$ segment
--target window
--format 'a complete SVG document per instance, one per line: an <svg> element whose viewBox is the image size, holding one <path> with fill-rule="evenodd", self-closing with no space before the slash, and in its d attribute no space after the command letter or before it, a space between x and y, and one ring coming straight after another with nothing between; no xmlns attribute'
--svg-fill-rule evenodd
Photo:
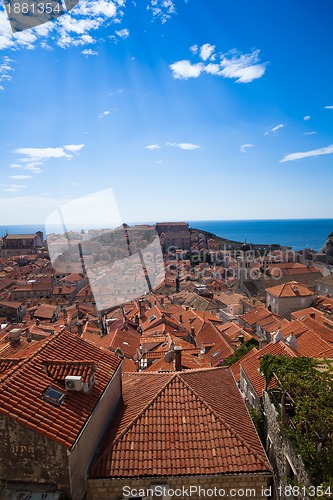
<svg viewBox="0 0 333 500"><path fill-rule="evenodd" d="M50 386L49 386L43 395L44 400L56 405L59 406L61 405L65 398L65 393L64 393L57 389Z"/></svg>

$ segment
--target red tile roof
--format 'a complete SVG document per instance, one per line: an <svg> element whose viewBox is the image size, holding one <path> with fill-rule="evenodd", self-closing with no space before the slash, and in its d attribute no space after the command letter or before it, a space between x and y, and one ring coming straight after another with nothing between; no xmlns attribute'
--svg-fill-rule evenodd
<svg viewBox="0 0 333 500"><path fill-rule="evenodd" d="M299 283L295 281L292 281L287 283L272 287L266 289L266 292L276 297L284 298L289 297L305 297L312 296L316 295L314 291L311 290L303 284Z"/></svg>
<svg viewBox="0 0 333 500"><path fill-rule="evenodd" d="M125 356L129 358L134 358L138 351L140 346L140 334L136 329L129 325L127 326L123 325L110 333L106 335L101 336L100 334L92 333L86 330L84 332L82 336L85 339L89 340L97 346L102 348L111 350L115 352L119 348ZM120 324L122 324L122 320L120 320Z"/></svg>
<svg viewBox="0 0 333 500"><path fill-rule="evenodd" d="M215 327L209 323L203 326L199 333L195 338L198 346L203 348L208 345L212 345L208 352L206 348L205 360L212 364L210 366L216 366L223 360L234 354L234 350L223 336L223 334Z"/></svg>
<svg viewBox="0 0 333 500"><path fill-rule="evenodd" d="M258 351L258 349L254 347L253 349L252 349L243 356L240 360L236 362L230 367L232 372L234 376L236 381L239 382L240 378L240 364L245 362L246 360L255 355Z"/></svg>
<svg viewBox="0 0 333 500"><path fill-rule="evenodd" d="M37 309L34 314L34 318L35 317L43 319L52 319L57 309L57 307L53 305L45 304L41 304Z"/></svg>
<svg viewBox="0 0 333 500"><path fill-rule="evenodd" d="M20 359L10 358L3 358L1 359L0 360L0 377L1 377L9 371L7 370L9 370L15 366L21 361Z"/></svg>
<svg viewBox="0 0 333 500"><path fill-rule="evenodd" d="M96 370L96 366L93 362L89 361L61 361L47 360L42 363L45 368L47 375L53 379L59 382L65 382L66 376L81 376L83 382L89 382Z"/></svg>
<svg viewBox="0 0 333 500"><path fill-rule="evenodd" d="M109 430L103 447L91 471L91 477L127 477L193 475L240 473L269 473L271 469L262 446L230 370L226 369L211 369L168 374L153 373L125 374L123 382L123 400L118 413Z"/></svg>
<svg viewBox="0 0 333 500"><path fill-rule="evenodd" d="M315 327L308 326L310 319L306 323L299 320L294 320L288 326L281 329L282 335L286 338L293 334L297 340L297 347L296 351L298 355L316 358L320 358L325 357L329 358L333 356L333 348L332 343L328 342L318 334Z"/></svg>
<svg viewBox="0 0 333 500"><path fill-rule="evenodd" d="M16 420L20 424L38 432L59 443L69 449L73 446L83 428L121 362L113 353L98 348L75 335L63 330L61 333L55 334L43 344L41 348L29 358L21 362L9 371L0 382L0 413ZM97 366L95 377L96 381L88 393L71 391L66 393L63 383L56 380L43 369L43 363L48 362L51 369L56 371L55 367L60 359L73 365L78 361L84 364L87 360ZM64 393L65 399L61 405L57 406L45 400L43 396L50 386Z"/></svg>
<svg viewBox="0 0 333 500"><path fill-rule="evenodd" d="M196 356L190 351L184 351L183 349L181 356L181 365L183 370L195 369L200 368L210 368L211 364L205 359L201 357ZM169 372L176 371L176 363L175 359L171 360L170 362L166 361L164 357L167 353L164 353L164 356L159 358L148 367L144 371L161 372Z"/></svg>
<svg viewBox="0 0 333 500"><path fill-rule="evenodd" d="M297 357L297 354L283 342L281 341L276 343L271 343L267 345L258 351L253 355L246 358L247 359L240 360L241 371L243 370L246 374L258 396L262 398L262 394L265 387L265 380L264 376L259 373L260 360L265 354L269 354L277 356Z"/></svg>
<svg viewBox="0 0 333 500"><path fill-rule="evenodd" d="M272 314L269 310L264 307L259 306L248 312L240 316L240 319L245 323L251 326L252 327L258 322L270 316L272 316Z"/></svg>

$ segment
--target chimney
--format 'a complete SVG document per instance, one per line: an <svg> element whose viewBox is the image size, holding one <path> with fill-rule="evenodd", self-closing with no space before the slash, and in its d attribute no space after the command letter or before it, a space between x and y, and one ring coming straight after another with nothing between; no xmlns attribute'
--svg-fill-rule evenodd
<svg viewBox="0 0 333 500"><path fill-rule="evenodd" d="M182 323L183 322L183 318L181 313L179 317L179 322Z"/></svg>
<svg viewBox="0 0 333 500"><path fill-rule="evenodd" d="M144 303L143 299L140 299L139 302L139 318L141 319L143 318L145 314L145 310Z"/></svg>
<svg viewBox="0 0 333 500"><path fill-rule="evenodd" d="M286 340L286 344L294 351L298 350L297 349L297 339L292 333Z"/></svg>
<svg viewBox="0 0 333 500"><path fill-rule="evenodd" d="M278 343L279 341L283 341L285 340L283 335L282 334L280 330L278 330L274 336L273 334L273 343Z"/></svg>
<svg viewBox="0 0 333 500"><path fill-rule="evenodd" d="M78 321L77 324L77 332L79 336L82 336L83 332L83 323L80 321Z"/></svg>
<svg viewBox="0 0 333 500"><path fill-rule="evenodd" d="M175 370L178 371L182 371L182 347L180 346L176 346L174 347L175 359Z"/></svg>
<svg viewBox="0 0 333 500"><path fill-rule="evenodd" d="M195 331L194 327L191 327L191 334L193 338L195 335Z"/></svg>

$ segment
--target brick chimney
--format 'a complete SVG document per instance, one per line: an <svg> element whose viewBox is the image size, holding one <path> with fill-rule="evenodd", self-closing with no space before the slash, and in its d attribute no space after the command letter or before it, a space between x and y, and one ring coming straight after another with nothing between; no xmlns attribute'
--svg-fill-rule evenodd
<svg viewBox="0 0 333 500"><path fill-rule="evenodd" d="M175 359L175 370L178 371L182 371L182 347L180 346L176 346L174 347Z"/></svg>

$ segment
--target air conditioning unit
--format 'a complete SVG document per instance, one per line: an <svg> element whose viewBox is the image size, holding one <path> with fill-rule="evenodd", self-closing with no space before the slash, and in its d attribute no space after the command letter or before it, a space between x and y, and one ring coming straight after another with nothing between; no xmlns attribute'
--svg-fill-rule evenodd
<svg viewBox="0 0 333 500"><path fill-rule="evenodd" d="M65 386L66 390L71 391L76 391L78 392L82 390L83 386L82 377L80 376L71 376L69 375L65 377Z"/></svg>

